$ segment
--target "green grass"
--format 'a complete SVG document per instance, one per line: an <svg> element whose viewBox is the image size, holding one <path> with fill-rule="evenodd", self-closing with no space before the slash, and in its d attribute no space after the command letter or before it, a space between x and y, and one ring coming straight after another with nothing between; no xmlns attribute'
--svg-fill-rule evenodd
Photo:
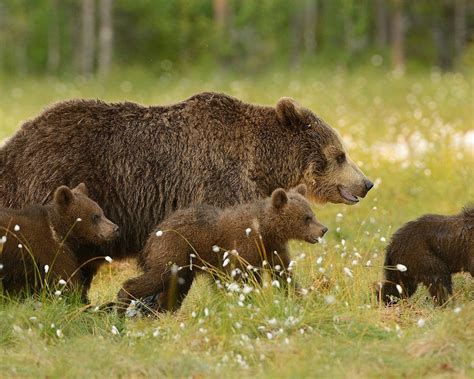
<svg viewBox="0 0 474 379"><path fill-rule="evenodd" d="M291 245L298 282L310 291L305 297L285 296L274 288L247 295L240 307L238 294L229 295L216 289L205 278L198 281L179 312L156 319L121 320L116 315L94 310L95 305L113 300L121 282L135 273L134 262L114 263L104 268L94 281L91 295L94 306L85 307L56 297L44 302L0 300L0 376L5 377L251 377L371 377L447 377L466 378L474 376L474 285L469 275L455 275L455 294L450 304L443 308L435 308L423 288L410 300L389 309L380 307L371 295L373 285L382 278L383 250L393 231L407 221L425 213L457 213L464 204L474 201L474 154L472 145L467 145L467 133L474 128L472 75L422 72L401 77L372 70L351 73L335 70L322 72L304 72L291 77L286 73L273 73L257 78L243 78L228 76L150 77L141 72L118 73L106 81L42 79L4 80L0 87L0 138L11 136L23 121L34 116L51 103L73 97L96 97L110 101L129 100L150 104L176 102L203 90L223 91L250 102L274 104L280 96L291 96L323 117L341 133L353 158L378 185L358 206L330 205L316 207L317 217L330 228L326 243L317 246L297 243ZM353 278L344 273L344 266L351 269Z"/></svg>

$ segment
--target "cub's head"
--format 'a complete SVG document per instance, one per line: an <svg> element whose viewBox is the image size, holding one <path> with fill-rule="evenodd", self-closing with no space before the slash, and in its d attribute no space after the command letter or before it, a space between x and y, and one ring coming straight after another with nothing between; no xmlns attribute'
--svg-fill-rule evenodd
<svg viewBox="0 0 474 379"><path fill-rule="evenodd" d="M365 197L368 191L372 188L373 184L350 158L338 134L322 120L309 110L299 106L292 98L281 98L276 105L276 112L279 123L293 133L293 148L297 149L296 155L298 160L297 164L301 175L300 181L304 182L308 187L308 196L321 203L328 202L337 203L354 204L358 202L360 197Z"/></svg>
<svg viewBox="0 0 474 379"><path fill-rule="evenodd" d="M272 222L276 225L270 225L277 233L286 239L291 239L302 240L311 243L317 243L318 239L324 236L328 229L317 220L310 206L309 202L305 198L307 191L306 185L302 184L287 192L283 189L276 189L271 196L271 206Z"/></svg>
<svg viewBox="0 0 474 379"><path fill-rule="evenodd" d="M61 186L56 189L53 196L52 204L58 219L63 237L67 236L67 240L71 239L82 244L100 245L105 242L110 241L118 237L118 226L104 216L104 212L98 204L88 197L88 190L83 182L76 187L72 189L66 186Z"/></svg>

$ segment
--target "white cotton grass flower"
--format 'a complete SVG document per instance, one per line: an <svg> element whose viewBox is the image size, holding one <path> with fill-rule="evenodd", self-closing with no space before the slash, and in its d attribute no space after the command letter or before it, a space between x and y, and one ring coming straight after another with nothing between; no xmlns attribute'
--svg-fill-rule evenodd
<svg viewBox="0 0 474 379"><path fill-rule="evenodd" d="M179 267L174 263L173 263L170 269L171 273L174 275L176 275L179 270Z"/></svg>
<svg viewBox="0 0 474 379"><path fill-rule="evenodd" d="M249 286L248 284L244 284L242 291L244 294L248 294L248 293L252 292L253 288L254 287Z"/></svg>
<svg viewBox="0 0 474 379"><path fill-rule="evenodd" d="M59 297L60 295L61 297L62 292L60 290L56 290L54 294L54 295Z"/></svg>
<svg viewBox="0 0 474 379"><path fill-rule="evenodd" d="M403 290L401 286L402 285L397 284L396 287L396 288L399 293L400 294L404 293L403 292Z"/></svg>
<svg viewBox="0 0 474 379"><path fill-rule="evenodd" d="M119 335L120 333L116 326L114 324L111 329L111 333L114 335Z"/></svg>
<svg viewBox="0 0 474 379"><path fill-rule="evenodd" d="M68 283L63 279L60 279L58 282L59 284L64 286L65 285Z"/></svg>
<svg viewBox="0 0 474 379"><path fill-rule="evenodd" d="M421 328L422 327L425 325L425 320L423 318L419 318L417 322L417 326Z"/></svg>
<svg viewBox="0 0 474 379"><path fill-rule="evenodd" d="M382 242L386 242L386 238L382 236L381 238L380 236L380 241Z"/></svg>
<svg viewBox="0 0 474 379"><path fill-rule="evenodd" d="M225 267L230 263L230 259L228 258L226 258L223 262L222 266Z"/></svg>
<svg viewBox="0 0 474 379"><path fill-rule="evenodd" d="M247 237L249 237L250 234L252 230L249 226L249 228L246 228L245 232Z"/></svg>
<svg viewBox="0 0 474 379"><path fill-rule="evenodd" d="M397 264L396 267L398 271L403 272L407 271L407 267L405 265L401 264Z"/></svg>
<svg viewBox="0 0 474 379"><path fill-rule="evenodd" d="M4 266L1 262L0 265L0 271L3 270Z"/></svg>
<svg viewBox="0 0 474 379"><path fill-rule="evenodd" d="M212 247L212 251L216 253L218 253L220 250L219 246L215 245Z"/></svg>
<svg viewBox="0 0 474 379"><path fill-rule="evenodd" d="M20 242L18 245L19 250L20 249L24 248L23 247L23 246Z"/></svg>
<svg viewBox="0 0 474 379"><path fill-rule="evenodd" d="M17 223L14 227L14 231L16 232L20 231L20 227Z"/></svg>
<svg viewBox="0 0 474 379"><path fill-rule="evenodd" d="M82 222L82 220L79 216L76 220L76 222L79 222L77 223Z"/></svg>
<svg viewBox="0 0 474 379"><path fill-rule="evenodd" d="M334 304L336 300L335 296L333 295L328 295L324 297L325 302L328 304Z"/></svg>
<svg viewBox="0 0 474 379"><path fill-rule="evenodd" d="M345 274L351 278L353 278L353 274L351 270L349 269L351 268L345 267L343 269Z"/></svg>
<svg viewBox="0 0 474 379"><path fill-rule="evenodd" d="M240 290L240 288L238 284L234 282L230 283L229 282L226 286L228 290L228 291L233 292L239 292Z"/></svg>
<svg viewBox="0 0 474 379"><path fill-rule="evenodd" d="M280 288L280 282L277 280L274 280L274 282L273 280L271 284L273 284L271 285L277 288Z"/></svg>
<svg viewBox="0 0 474 379"><path fill-rule="evenodd" d="M47 273L49 272L49 267L50 269L49 265L45 265L44 268L44 272Z"/></svg>
<svg viewBox="0 0 474 379"><path fill-rule="evenodd" d="M318 259L316 260L316 264L320 265L322 263L323 259L323 257L322 256L318 257Z"/></svg>
<svg viewBox="0 0 474 379"><path fill-rule="evenodd" d="M63 334L61 330L60 329L56 329L56 336L59 338L63 338L64 335Z"/></svg>
<svg viewBox="0 0 474 379"><path fill-rule="evenodd" d="M0 242L1 244L5 244L7 240L7 238L5 235L1 237Z"/></svg>
<svg viewBox="0 0 474 379"><path fill-rule="evenodd" d="M223 256L224 261L229 255L229 251L226 251Z"/></svg>
<svg viewBox="0 0 474 379"><path fill-rule="evenodd" d="M160 230L155 233L155 234L157 237L161 237L163 235L163 231Z"/></svg>
<svg viewBox="0 0 474 379"><path fill-rule="evenodd" d="M461 312L462 308L461 307L458 307L454 308L453 312L456 314L459 314Z"/></svg>
<svg viewBox="0 0 474 379"><path fill-rule="evenodd" d="M114 260L109 256L105 256L104 260L105 259L108 263L110 263Z"/></svg>

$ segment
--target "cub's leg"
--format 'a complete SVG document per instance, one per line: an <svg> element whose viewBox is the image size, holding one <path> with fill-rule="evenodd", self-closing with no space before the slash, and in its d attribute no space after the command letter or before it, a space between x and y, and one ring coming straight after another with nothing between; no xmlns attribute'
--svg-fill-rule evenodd
<svg viewBox="0 0 474 379"><path fill-rule="evenodd" d="M159 312L167 311L172 312L178 310L188 293L191 287L195 277L195 270L183 269L176 273L176 275L171 275L163 290L158 297L155 310Z"/></svg>
<svg viewBox="0 0 474 379"><path fill-rule="evenodd" d="M437 305L441 306L445 304L449 297L452 293L452 281L451 276L449 272L446 272L438 277L432 279L428 284L429 291L431 296L434 300Z"/></svg>

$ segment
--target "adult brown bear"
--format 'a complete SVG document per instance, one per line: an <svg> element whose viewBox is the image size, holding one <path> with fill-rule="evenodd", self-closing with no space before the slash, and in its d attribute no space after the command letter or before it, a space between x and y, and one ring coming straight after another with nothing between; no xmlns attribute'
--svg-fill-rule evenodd
<svg viewBox="0 0 474 379"><path fill-rule="evenodd" d="M0 206L19 208L27 204L42 201L53 189L62 184L74 186L81 182L87 183L91 197L96 200L110 218L120 226L122 236L99 255L109 255L115 258L137 255L154 226L172 211L197 203L226 206L268 196L278 187L289 188L301 183L307 184L309 196L321 202L354 204L374 186L349 158L339 137L332 128L310 111L289 98L281 98L275 107L246 104L225 94L201 93L175 105L146 107L131 103L108 104L98 100L73 100L56 104L26 124L0 149ZM90 267L90 278L95 272L97 267Z"/></svg>

